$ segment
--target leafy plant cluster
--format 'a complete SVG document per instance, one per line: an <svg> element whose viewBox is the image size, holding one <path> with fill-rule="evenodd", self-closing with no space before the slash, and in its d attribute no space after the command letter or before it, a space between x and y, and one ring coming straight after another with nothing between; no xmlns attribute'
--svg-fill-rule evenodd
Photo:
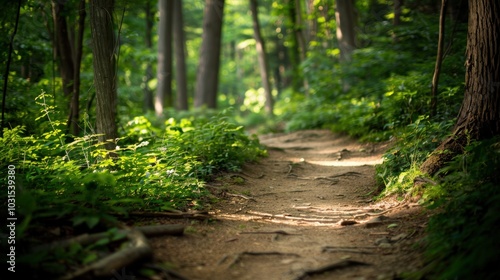
<svg viewBox="0 0 500 280"><path fill-rule="evenodd" d="M442 170L440 175L444 176L441 184L431 187L427 194L433 208L441 207L442 211L432 217L429 223L426 251L427 263L426 276L435 279L497 279L500 273L497 263L500 241L498 237L500 233L500 192L498 188L500 184L500 139L496 138L491 140L470 143L466 148L464 154L456 156L450 164Z"/></svg>
<svg viewBox="0 0 500 280"><path fill-rule="evenodd" d="M75 227L93 228L103 224L114 224L118 217L126 216L130 211L151 211L197 209L203 208L210 198L210 194L204 187L205 181L221 170L238 170L242 164L265 154L257 138L246 135L242 127L235 124L223 113L208 117L169 119L163 129L156 128L143 116L134 118L124 126L126 133L121 139L114 139L118 148L111 152L104 150L94 134L77 137L65 134L65 124L52 118L56 109L51 103L51 95L43 94L36 99L41 107L41 115L37 120L45 125L46 131L40 135L31 135L22 125L4 130L4 137L0 139L0 160L2 169L7 171L7 165L16 166L16 200L18 212L23 223L17 227L17 237L29 240L34 237L31 232L49 221L55 221ZM7 192L2 192L3 202L7 201ZM93 131L91 126L85 131Z"/></svg>

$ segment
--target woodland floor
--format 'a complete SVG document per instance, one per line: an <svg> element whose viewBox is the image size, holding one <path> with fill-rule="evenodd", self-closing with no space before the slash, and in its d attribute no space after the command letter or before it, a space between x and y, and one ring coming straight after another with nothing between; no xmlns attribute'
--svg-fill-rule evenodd
<svg viewBox="0 0 500 280"><path fill-rule="evenodd" d="M240 173L226 174L210 184L209 188L220 198L210 212L214 218L207 221L189 220L184 221L186 228L184 236L169 236L150 238L155 263L164 264L187 279L239 280L244 279L401 279L409 272L416 271L421 267L420 244L428 217L426 212L415 203L403 202L392 199L377 201L371 200L378 192L375 180L375 164L380 163L382 154L387 148L387 144L362 144L347 137L334 134L326 130L309 130L285 134L264 135L260 137L261 143L267 147L269 156L251 164L247 164Z"/></svg>

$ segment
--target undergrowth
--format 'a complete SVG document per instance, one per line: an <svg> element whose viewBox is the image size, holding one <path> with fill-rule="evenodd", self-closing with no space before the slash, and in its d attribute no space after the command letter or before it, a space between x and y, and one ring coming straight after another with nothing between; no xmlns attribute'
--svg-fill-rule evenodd
<svg viewBox="0 0 500 280"><path fill-rule="evenodd" d="M10 183L15 184L16 216L22 223L16 226L16 237L19 243L17 254L28 254L23 260L30 268L47 270L53 273L63 272L71 263L80 261L89 262L85 257L89 248L73 247L64 252L53 252L49 255L31 254L28 250L44 240L38 234L51 235L43 229L48 223L87 231L105 225L112 225L131 211L153 211L203 209L212 199L204 184L219 172L224 170L237 171L243 163L265 155L256 137L246 135L242 127L233 123L224 111L212 117L169 118L162 129L155 127L144 117L137 117L128 122L124 129L126 133L117 141L116 156L110 157L108 151L103 149L103 143L97 143L97 134L88 134L78 138L64 134L65 124L53 118L57 108L50 105L51 95L43 94L37 98L41 114L37 120L46 130L42 135L31 135L22 125L4 130L4 137L0 139L0 161L2 170L15 170L15 178ZM1 192L2 201L7 202L7 192ZM85 131L94 131L93 127L87 127ZM8 185L4 175L2 184Z"/></svg>

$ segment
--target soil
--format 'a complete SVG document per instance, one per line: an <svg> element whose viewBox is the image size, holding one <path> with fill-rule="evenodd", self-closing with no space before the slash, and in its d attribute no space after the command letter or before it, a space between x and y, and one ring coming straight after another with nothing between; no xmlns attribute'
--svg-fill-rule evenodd
<svg viewBox="0 0 500 280"><path fill-rule="evenodd" d="M238 173L225 174L207 186L219 198L210 211L214 218L207 221L187 220L181 222L187 225L184 236L170 236L151 238L155 261L187 279L213 279L218 280L259 279L400 279L422 268L421 246L428 217L424 210L417 204L390 198L374 200L379 191L375 179L375 165L382 162L382 153L388 149L388 143L362 144L348 137L334 134L327 130L309 130L291 133L260 136L261 143L267 147L269 156L247 165Z"/></svg>

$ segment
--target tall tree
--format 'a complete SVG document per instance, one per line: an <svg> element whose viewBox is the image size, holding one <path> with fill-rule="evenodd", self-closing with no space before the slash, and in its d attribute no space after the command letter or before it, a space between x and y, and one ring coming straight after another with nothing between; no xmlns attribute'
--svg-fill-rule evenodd
<svg viewBox="0 0 500 280"><path fill-rule="evenodd" d="M356 31L357 19L355 7L354 0L336 0L336 31L337 39L340 51L340 61L341 65L345 66L349 64L351 60L352 53L356 47ZM342 81L343 91L346 92L349 90L350 86L348 79L343 79Z"/></svg>
<svg viewBox="0 0 500 280"><path fill-rule="evenodd" d="M166 106L171 107L173 102L172 93L172 54L173 10L173 0L159 0L159 7L160 17L158 29L158 65L157 74L158 82L157 93L155 101L155 109L157 116L162 116L164 107Z"/></svg>
<svg viewBox="0 0 500 280"><path fill-rule="evenodd" d="M173 14L174 40L175 62L176 68L175 72L176 84L176 104L178 110L188 110L188 101L187 78L185 48L184 21L183 15L182 0L174 0Z"/></svg>
<svg viewBox="0 0 500 280"><path fill-rule="evenodd" d="M152 110L154 110L153 91L149 86L149 82L153 79L153 68L150 61L147 62L146 70L145 74L143 78L144 86L143 85L144 91L144 102L143 106L145 112ZM145 6L145 20L146 24L145 29L145 40L146 48L151 51L153 48L153 29L154 17L151 6L151 0L147 0Z"/></svg>
<svg viewBox="0 0 500 280"><path fill-rule="evenodd" d="M197 107L207 106L209 108L216 108L217 104L217 97L220 57L222 24L223 18L224 0L207 0L205 3L202 40L200 59L197 72L196 83L194 106Z"/></svg>
<svg viewBox="0 0 500 280"><path fill-rule="evenodd" d="M86 12L85 5L85 0L79 0L78 13L76 24L68 24L68 15L72 14L72 6L68 4L68 0L63 1L52 1L52 13L54 25L53 44L59 65L59 69L61 74L63 90L64 94L69 98L69 112L67 125L70 133L74 135L79 135L79 106L80 84L80 72L83 44L83 38L85 23Z"/></svg>
<svg viewBox="0 0 500 280"><path fill-rule="evenodd" d="M273 115L273 99L271 86L270 82L268 62L266 55L265 42L261 34L259 21L258 16L258 7L257 0L250 0L250 9L252 16L253 26L254 32L254 36L256 43L256 48L257 52L260 71L261 78L263 86L265 93L265 108L268 115Z"/></svg>
<svg viewBox="0 0 500 280"><path fill-rule="evenodd" d="M447 0L442 0L439 25L439 31L438 46L436 60L435 68L432 81L431 92L430 112L430 116L435 116L437 112L437 101L438 91L439 77L440 75L442 62L444 54L444 46L445 24L445 17L447 4Z"/></svg>
<svg viewBox="0 0 500 280"><path fill-rule="evenodd" d="M356 33L355 31L357 18L355 9L355 5L353 0L336 0L336 22L337 26L336 30L337 36L340 52L340 58L342 62L349 62L351 59L351 55L356 47Z"/></svg>
<svg viewBox="0 0 500 280"><path fill-rule="evenodd" d="M115 140L118 136L116 123L117 103L116 73L116 55L115 51L116 47L115 36L113 29L113 18L114 0L90 0L90 21L92 42L94 77L94 85L96 92L96 127L97 133L101 135L98 138L99 142L106 142L105 148L109 150L114 150L116 146Z"/></svg>
<svg viewBox="0 0 500 280"><path fill-rule="evenodd" d="M457 121L450 137L443 141L440 145L422 165L421 170L431 175L435 174L447 162L455 155L462 153L469 139L476 140L483 140L500 134L500 6L500 2L492 0L469 0L469 17L466 59L465 94L463 102L459 112Z"/></svg>

